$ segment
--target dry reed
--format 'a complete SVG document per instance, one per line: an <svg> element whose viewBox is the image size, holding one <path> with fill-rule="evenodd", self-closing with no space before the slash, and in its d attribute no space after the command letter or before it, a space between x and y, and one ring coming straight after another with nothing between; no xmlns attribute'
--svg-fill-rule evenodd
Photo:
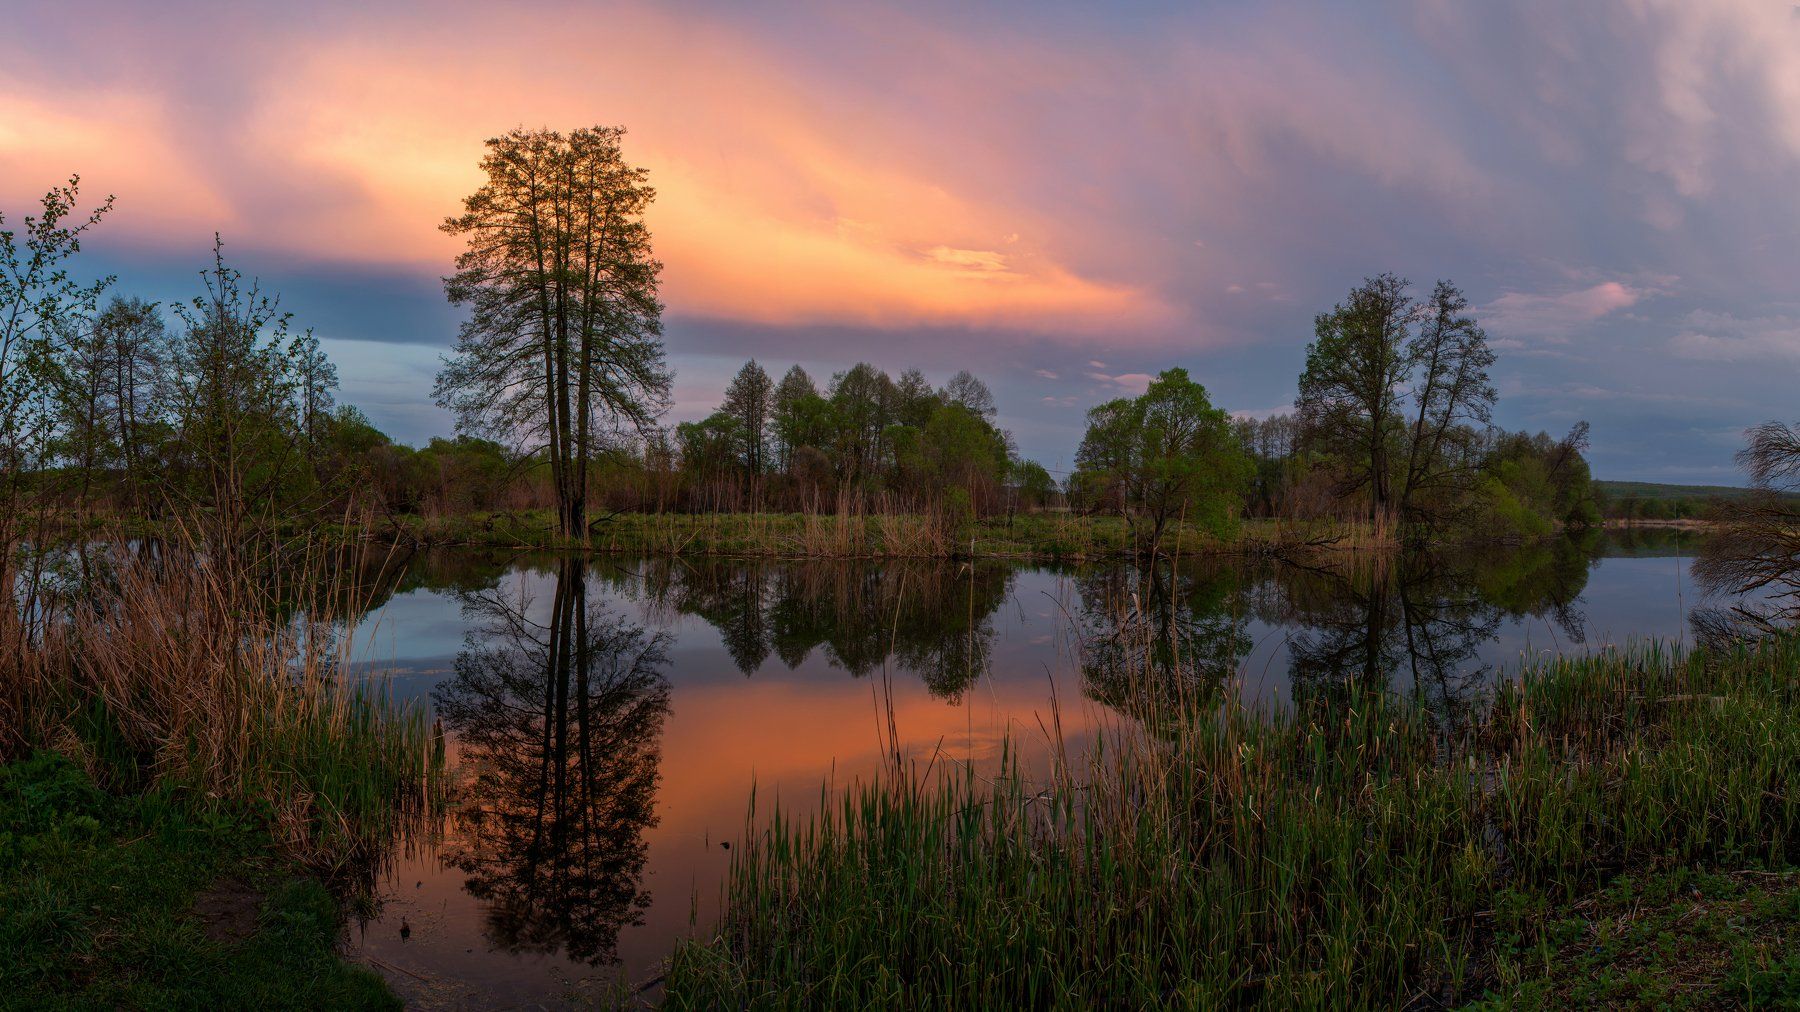
<svg viewBox="0 0 1800 1012"><path fill-rule="evenodd" d="M287 552L258 574L223 572L203 551L117 545L80 551L82 578L6 610L7 638L21 647L0 663L1 694L12 711L0 735L0 754L51 748L79 758L103 781L123 789L162 783L265 807L275 831L294 855L316 866L343 868L378 855L405 822L426 815L442 787L442 743L420 707L398 705L375 683L352 673L349 626L361 612L332 558L317 552Z"/></svg>

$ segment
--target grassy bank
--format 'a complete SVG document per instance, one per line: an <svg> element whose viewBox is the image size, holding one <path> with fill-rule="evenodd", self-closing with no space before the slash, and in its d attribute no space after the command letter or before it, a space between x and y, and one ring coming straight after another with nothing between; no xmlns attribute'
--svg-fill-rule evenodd
<svg viewBox="0 0 1800 1012"><path fill-rule="evenodd" d="M210 554L163 545L147 551L115 546L27 561L43 573L30 597L0 613L0 763L0 839L0 1005L23 1007L362 1007L394 1004L381 984L331 955L341 921L338 901L319 882L355 891L391 852L399 836L428 818L443 790L443 746L421 709L394 705L377 686L360 683L343 664L351 649L332 617L358 613L332 589L345 585L322 565L323 554L280 553L281 564L225 572Z"/></svg>
<svg viewBox="0 0 1800 1012"><path fill-rule="evenodd" d="M115 546L90 552L81 566L62 559L63 578L44 582L36 598L19 610L0 611L0 641L8 645L0 673L0 760L47 749L68 754L117 794L172 786L267 807L277 840L288 853L324 870L349 869L379 856L409 821L426 815L442 787L442 746L421 708L392 706L378 685L364 684L345 672L351 645L340 635L333 616L357 614L356 607L333 596L344 582L324 570L323 555L298 554L265 576L219 573L202 555L170 548L146 554Z"/></svg>
<svg viewBox="0 0 1800 1012"><path fill-rule="evenodd" d="M895 558L972 557L1084 560L1131 555L1132 531L1120 517L1048 512L947 524L933 517L905 514L622 514L598 516L592 521L589 548L600 551L657 554L777 557ZM1173 524L1164 539L1164 550L1179 555L1257 553L1280 551L1371 550L1396 547L1394 535L1363 523L1245 520L1222 532L1192 524ZM397 516L344 532L349 536L418 545L460 545L511 548L574 548L557 533L549 510L430 517Z"/></svg>
<svg viewBox="0 0 1800 1012"><path fill-rule="evenodd" d="M91 1008L398 1008L398 1003L376 975L336 958L339 907L326 888L277 853L266 827L268 813L178 790L156 790L127 798L106 795L76 764L50 752L0 767L0 989L0 1007L26 1009Z"/></svg>
<svg viewBox="0 0 1800 1012"><path fill-rule="evenodd" d="M1044 776L896 773L853 790L815 819L776 818L738 844L719 930L676 954L667 983L674 1007L905 1006L1331 1006L1557 1002L1559 997L1625 995L1681 949L1635 953L1637 973L1605 947L1646 927L1621 915L1622 903L1666 915L1665 929L1711 953L1706 972L1690 968L1684 1003L1789 993L1800 981L1779 940L1793 930L1792 893L1773 889L1800 854L1800 640L1788 639L1725 655L1684 654L1655 646L1533 666L1458 727L1409 698L1338 694L1276 712L1202 700L1102 734L1102 746ZM1729 918L1687 916L1689 883L1741 883L1713 904L1740 904L1766 945L1711 938ZM1598 984L1581 963L1612 967Z"/></svg>

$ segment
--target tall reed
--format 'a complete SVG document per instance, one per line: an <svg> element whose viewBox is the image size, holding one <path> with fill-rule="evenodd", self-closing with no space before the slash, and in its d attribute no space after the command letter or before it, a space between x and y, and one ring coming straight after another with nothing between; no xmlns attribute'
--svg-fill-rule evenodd
<svg viewBox="0 0 1800 1012"><path fill-rule="evenodd" d="M1533 665L1460 724L1449 724L1417 699L1372 692L1278 709L1244 704L1231 692L1108 726L1087 753L1034 778L1010 757L991 778L962 767L925 776L894 769L800 820L778 810L735 848L717 932L680 948L670 968L668 999L674 1007L898 1006L1053 1007L1390 1006L1451 1001L1509 984L1492 946L1496 909L1520 894L1565 902L1625 869L1708 862L1778 865L1800 858L1800 801L1788 786L1800 772L1800 639L1785 638L1726 654L1686 653L1656 644Z"/></svg>
<svg viewBox="0 0 1800 1012"><path fill-rule="evenodd" d="M290 550L258 573L226 571L204 551L115 546L85 554L81 578L6 611L3 622L31 625L14 655L0 661L0 678L15 709L16 721L0 731L0 755L48 747L70 754L121 789L161 784L264 806L280 838L295 855L319 866L348 867L381 853L403 822L424 816L442 789L443 743L420 707L395 703L379 685L352 674L350 639L343 631L361 612L335 555Z"/></svg>

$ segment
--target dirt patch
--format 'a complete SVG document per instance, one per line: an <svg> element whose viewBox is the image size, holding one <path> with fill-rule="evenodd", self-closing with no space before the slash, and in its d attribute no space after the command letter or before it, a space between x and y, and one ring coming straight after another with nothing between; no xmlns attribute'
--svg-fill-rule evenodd
<svg viewBox="0 0 1800 1012"><path fill-rule="evenodd" d="M193 912L200 921L205 935L210 941L226 943L242 941L255 933L258 927L260 911L265 899L265 895L239 878L227 878L216 882L196 899Z"/></svg>

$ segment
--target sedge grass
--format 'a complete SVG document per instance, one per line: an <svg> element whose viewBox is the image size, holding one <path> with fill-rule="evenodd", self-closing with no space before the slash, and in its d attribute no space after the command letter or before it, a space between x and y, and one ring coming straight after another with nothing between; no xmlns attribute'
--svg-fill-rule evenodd
<svg viewBox="0 0 1800 1012"><path fill-rule="evenodd" d="M992 779L963 768L922 776L896 770L855 787L808 819L777 811L736 846L717 930L681 947L671 962L667 999L673 1007L1225 1007L1376 1007L1455 1002L1520 985L1493 942L1496 900L1534 897L1547 907L1589 894L1622 873L1691 866L1781 867L1800 858L1800 802L1789 787L1800 770L1800 640L1789 637L1712 655L1652 644L1532 665L1455 727L1417 700L1378 693L1276 709L1194 699L1173 713L1108 729L1082 760L1035 781L1009 760Z"/></svg>

